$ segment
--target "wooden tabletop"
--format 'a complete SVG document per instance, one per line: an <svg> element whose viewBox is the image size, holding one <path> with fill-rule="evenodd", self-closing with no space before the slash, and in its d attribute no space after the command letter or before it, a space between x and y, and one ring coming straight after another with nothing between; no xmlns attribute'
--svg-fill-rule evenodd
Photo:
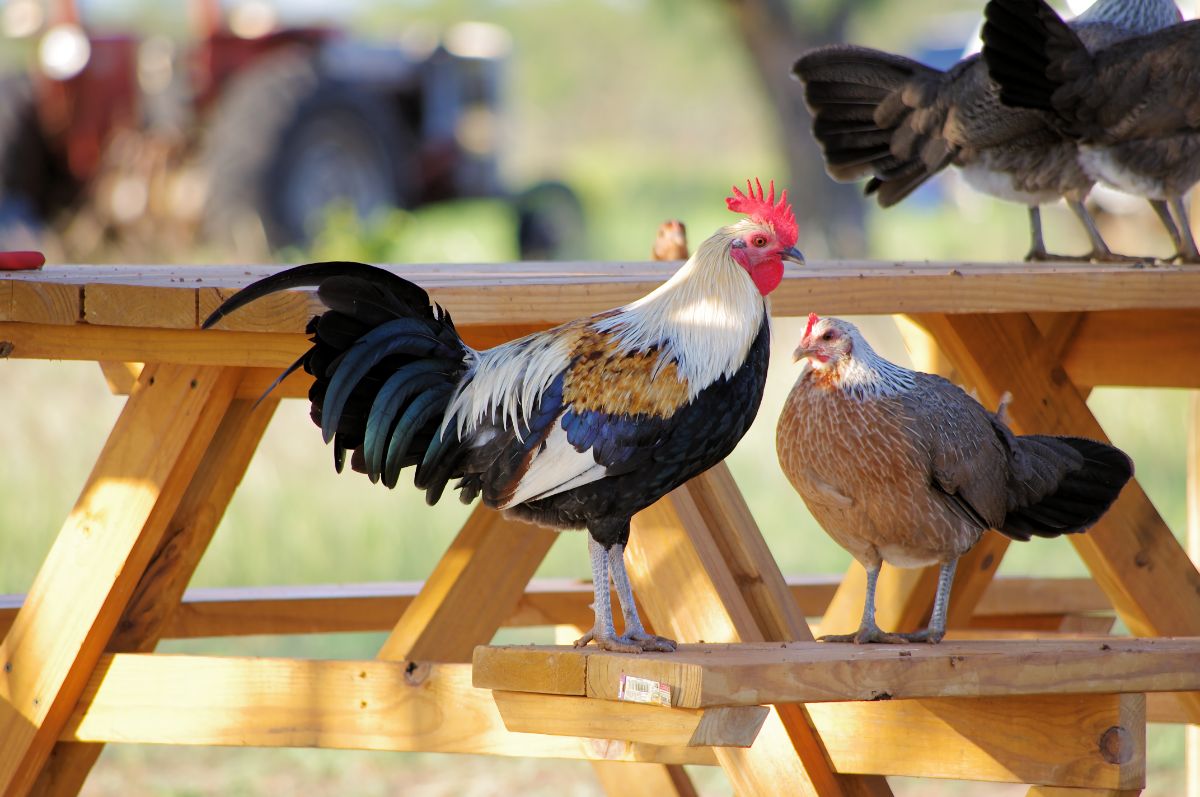
<svg viewBox="0 0 1200 797"><path fill-rule="evenodd" d="M812 311L829 314L1177 309L1200 307L1200 268L1190 266L1070 264L1029 264L840 261L833 263L813 262L803 268L788 268L782 286L771 296L775 316L803 316ZM35 272L0 273L0 321L52 324L86 324L166 329L195 329L224 296L284 266L71 266L47 266ZM629 262L568 262L387 266L392 270L430 289L433 299L449 309L460 326L554 324L621 305L649 292L679 267L677 263ZM299 333L314 308L312 297L296 290L246 307L219 324L223 330Z"/></svg>

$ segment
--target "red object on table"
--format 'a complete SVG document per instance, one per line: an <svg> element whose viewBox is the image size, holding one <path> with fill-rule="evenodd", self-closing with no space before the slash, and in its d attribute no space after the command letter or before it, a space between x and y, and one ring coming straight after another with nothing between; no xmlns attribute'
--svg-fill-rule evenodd
<svg viewBox="0 0 1200 797"><path fill-rule="evenodd" d="M28 270L39 269L45 262L45 257L42 253L34 251L0 251L0 270L12 271L17 270Z"/></svg>

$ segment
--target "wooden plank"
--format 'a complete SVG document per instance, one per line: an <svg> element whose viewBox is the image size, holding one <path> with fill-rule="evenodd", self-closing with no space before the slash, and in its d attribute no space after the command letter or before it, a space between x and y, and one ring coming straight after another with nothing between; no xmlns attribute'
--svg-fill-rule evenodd
<svg viewBox="0 0 1200 797"><path fill-rule="evenodd" d="M728 645L685 645L673 654L643 654L639 656L550 646L486 647L476 650L477 687L522 691L520 678L490 680L495 673L513 672L503 665L504 656L519 657L527 666L572 667L571 656L586 656L586 696L618 700L621 676L643 677L669 686L674 706L692 708L727 705L944 697L988 697L1009 695L1117 693L1121 692L1190 691L1200 688L1200 638L1108 638L1094 639L1051 639L944 642L936 646L916 645L851 646L805 642ZM539 651L545 656L539 664L533 664ZM537 683L550 681L543 673Z"/></svg>
<svg viewBox="0 0 1200 797"><path fill-rule="evenodd" d="M1187 708L1183 701L1184 695L1180 693L1164 692L1146 694L1148 722L1172 724L1190 724Z"/></svg>
<svg viewBox="0 0 1200 797"><path fill-rule="evenodd" d="M703 710L676 709L635 703L591 700L586 698L498 691L493 693L497 708L507 728L514 732L621 740L661 746L708 747L750 747L769 713L766 707L726 707Z"/></svg>
<svg viewBox="0 0 1200 797"><path fill-rule="evenodd" d="M357 584L206 588L188 590L162 632L165 638L198 638L202 637L384 631L392 628L421 588L423 582L376 582ZM970 628L985 629L1075 630L1099 634L1106 633L1113 616L1090 613L1112 611L1106 596L1091 578L1051 578L1003 577L993 581L978 604ZM592 588L588 582L567 579L533 579L501 627L569 625L584 629L592 621ZM821 615L837 587L836 576L794 576L787 579L789 591L803 615ZM24 595L0 595L0 637L7 631L24 600Z"/></svg>
<svg viewBox="0 0 1200 797"><path fill-rule="evenodd" d="M80 321L82 312L81 289L75 286L33 282L19 281L12 284L9 316L14 320L26 321L40 324L73 325Z"/></svg>
<svg viewBox="0 0 1200 797"><path fill-rule="evenodd" d="M1045 696L930 700L902 700L868 703L814 704L808 708L838 771L920 777L1109 788L1141 788L1145 783L1145 698L1141 695L1106 695L1084 696L1049 695Z"/></svg>
<svg viewBox="0 0 1200 797"><path fill-rule="evenodd" d="M83 291L83 320L89 324L100 325L190 329L198 326L197 311L197 298L195 290L166 290L150 287L96 284L86 286Z"/></svg>
<svg viewBox="0 0 1200 797"><path fill-rule="evenodd" d="M1137 797L1142 793L1142 789L1119 789L1034 786L1026 793L1026 797Z"/></svg>
<svg viewBox="0 0 1200 797"><path fill-rule="evenodd" d="M12 343L11 357L24 359L115 360L130 362L164 362L219 366L285 368L298 358L310 345L304 337L296 334L268 333L203 332L178 330L155 330L130 327L25 323L0 323L0 340Z"/></svg>
<svg viewBox="0 0 1200 797"><path fill-rule="evenodd" d="M232 397L237 375L193 366L162 366L147 369L117 422L77 502L34 581L28 599L0 647L3 674L0 678L0 753L0 790L6 795L22 794L31 786L158 542Z"/></svg>
<svg viewBox="0 0 1200 797"><path fill-rule="evenodd" d="M447 662L470 661L474 648L482 641L490 639L523 594L530 579L557 537L554 531L507 518L498 512L479 506L474 511L415 599L402 616L378 654L381 659L433 660Z"/></svg>
<svg viewBox="0 0 1200 797"><path fill-rule="evenodd" d="M1187 434L1187 453L1185 498L1187 509L1187 550L1193 563L1200 567L1200 392L1193 392L1190 401ZM1193 712L1190 717L1192 723L1185 731L1187 797L1200 797L1200 723Z"/></svg>
<svg viewBox="0 0 1200 797"><path fill-rule="evenodd" d="M106 647L107 652L149 652L154 650L178 607L182 596L230 501L278 404L278 400L269 399L261 403L235 399L230 403L155 552L136 587ZM32 791L38 797L66 796L78 794L104 746L57 742Z"/></svg>
<svg viewBox="0 0 1200 797"><path fill-rule="evenodd" d="M712 751L702 748L662 748L644 744L514 733L505 728L490 691L470 687L470 665L369 661L330 661L260 658L230 658L151 654L104 654L61 737L69 741L391 750L395 751L464 753L525 757L712 764Z"/></svg>
<svg viewBox="0 0 1200 797"><path fill-rule="evenodd" d="M99 361L99 365L111 393L115 395L128 395L134 388L144 364L140 363L113 361Z"/></svg>
<svg viewBox="0 0 1200 797"><path fill-rule="evenodd" d="M1166 367L1156 352L1168 352L1175 363L1200 363L1200 314L1193 310L1174 310L1149 313L1134 310L1085 313L1075 336L1065 353L1061 364L1076 385L1114 385L1156 387L1200 388L1200 369L1185 367Z"/></svg>
<svg viewBox="0 0 1200 797"><path fill-rule="evenodd" d="M0 322L12 320L13 304L14 282L9 280L0 280Z"/></svg>
<svg viewBox="0 0 1200 797"><path fill-rule="evenodd" d="M1070 540L1133 634L1139 635L1200 636L1200 574L1135 479L1128 484L1110 511L1087 534L1071 535ZM964 373L977 385L985 404L994 404L1003 390L1010 390L1015 398L1009 410L1013 428L1020 433L1075 434L1102 440L1108 439L1081 396L1054 358L1047 358L1039 346L1040 334L1026 314L946 316L937 336ZM1195 717L1200 718L1200 694L1194 700Z"/></svg>
<svg viewBox="0 0 1200 797"><path fill-rule="evenodd" d="M767 639L812 638L803 619L790 603L783 580L726 467L722 463L635 516L626 560L631 579L657 631L682 640L762 641ZM754 746L747 750L719 749L717 756L739 794L776 794L781 787L805 794L890 794L885 782L878 779L848 777L836 775L802 706L774 706Z"/></svg>
<svg viewBox="0 0 1200 797"><path fill-rule="evenodd" d="M893 263L842 261L786 269L785 279L772 297L776 314L802 316L813 309L823 314L951 312L1001 312L1141 309L1179 309L1195 307L1195 296L1200 295L1200 275L1190 268L1173 266L1145 269L1088 264L1059 265L940 263ZM451 310L459 324L466 326L494 324L554 324L625 304L653 290L673 272L675 264L546 264L534 270L527 264L462 265L453 267L395 266L390 268L430 289L431 297ZM106 284L115 302L134 289L188 293L199 303L198 292L237 288L279 268L139 267L48 267L39 273L0 276L15 283L73 287ZM303 312L288 312L285 326L269 328L296 332L307 317ZM21 303L14 303L14 321L45 321L23 314ZM259 319L273 325L268 316Z"/></svg>

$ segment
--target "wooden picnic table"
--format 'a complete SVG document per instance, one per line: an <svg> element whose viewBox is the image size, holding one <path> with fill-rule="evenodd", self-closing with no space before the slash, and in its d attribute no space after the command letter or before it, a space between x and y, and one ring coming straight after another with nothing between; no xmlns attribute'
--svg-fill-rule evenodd
<svg viewBox="0 0 1200 797"><path fill-rule="evenodd" d="M1135 481L1091 532L1071 538L1095 580L992 579L1008 540L989 534L959 565L947 644L919 649L832 647L815 644L805 614L830 627L855 623L864 579L854 567L839 581L785 581L724 465L692 481L637 516L627 565L650 625L689 644L676 656L623 656L565 649L487 647L501 625L586 622L587 586L528 584L556 535L477 508L426 581L410 588L183 594L280 398L306 394L305 375L292 375L273 396L255 405L264 387L307 346L302 330L316 305L307 291L274 295L201 332L198 324L226 295L279 267L50 266L35 272L0 274L0 354L7 357L98 361L127 403L28 595L0 602L0 794L75 794L105 742L344 747L591 759L605 789L631 794L691 794L682 764L720 764L739 793L888 794L887 774L1033 783L1032 795L1136 794L1144 784L1147 699L1151 718L1200 722L1200 574ZM1105 436L1084 402L1093 385L1200 387L1200 270L1195 267L841 262L790 269L773 298L774 315L901 313L920 367L950 371L990 406L1010 390L1015 431ZM519 263L393 267L451 310L468 343L483 346L633 300L667 278L676 263ZM392 629L376 661L362 662L157 655L152 651L163 636L368 629ZM931 608L935 573L885 569L880 585L883 627L915 627ZM1108 604L1137 639L1081 640L1061 631L1104 629L1087 619ZM622 675L658 685L666 706L618 700Z"/></svg>

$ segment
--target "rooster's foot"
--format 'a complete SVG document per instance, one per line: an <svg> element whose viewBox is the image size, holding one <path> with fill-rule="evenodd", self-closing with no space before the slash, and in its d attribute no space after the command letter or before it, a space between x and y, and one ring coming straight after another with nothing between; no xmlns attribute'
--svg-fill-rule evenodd
<svg viewBox="0 0 1200 797"><path fill-rule="evenodd" d="M909 641L902 635L884 632L875 625L860 627L855 633L847 634L832 634L820 636L817 641L823 642L844 643L865 644L872 643L903 644Z"/></svg>
<svg viewBox="0 0 1200 797"><path fill-rule="evenodd" d="M648 634L644 634L633 637L615 636L606 635L597 636L593 628L574 642L574 647L583 647L593 642L600 649L612 652L631 653L639 653L648 651L659 652L671 652L675 650L675 642L668 639Z"/></svg>
<svg viewBox="0 0 1200 797"><path fill-rule="evenodd" d="M618 641L627 644L640 645L642 651L655 652L672 652L676 650L677 644L674 640L644 632L629 634L618 637Z"/></svg>

